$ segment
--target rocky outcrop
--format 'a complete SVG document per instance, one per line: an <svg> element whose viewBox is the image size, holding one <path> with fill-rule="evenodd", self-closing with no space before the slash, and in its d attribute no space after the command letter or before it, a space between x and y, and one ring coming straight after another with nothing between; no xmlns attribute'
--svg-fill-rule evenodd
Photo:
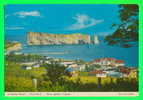
<svg viewBox="0 0 143 100"><path fill-rule="evenodd" d="M6 53L11 53L9 52L17 51L21 49L22 49L22 47L21 43L17 42L12 42L10 43L6 43L5 49L6 51Z"/></svg>
<svg viewBox="0 0 143 100"><path fill-rule="evenodd" d="M54 34L46 33L32 32L28 32L27 35L27 41L28 45L51 45L58 44L56 45L65 44L90 44L90 35L80 34L81 33L66 34Z"/></svg>

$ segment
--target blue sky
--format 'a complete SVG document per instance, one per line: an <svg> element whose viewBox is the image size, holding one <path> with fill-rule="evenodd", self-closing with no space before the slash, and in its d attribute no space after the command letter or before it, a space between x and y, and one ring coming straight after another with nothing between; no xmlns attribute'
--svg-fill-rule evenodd
<svg viewBox="0 0 143 100"><path fill-rule="evenodd" d="M5 8L5 30L6 34L24 34L29 31L38 32L57 33L65 33L63 34L76 33L90 34L105 35L110 34L115 30L110 28L113 23L119 22L118 12L119 10L118 5L110 5L106 4L102 5L96 4L88 4L90 5L85 4L79 5L80 4L72 5L68 4L64 5L60 4L54 5L56 4L51 4L49 5L6 5Z"/></svg>

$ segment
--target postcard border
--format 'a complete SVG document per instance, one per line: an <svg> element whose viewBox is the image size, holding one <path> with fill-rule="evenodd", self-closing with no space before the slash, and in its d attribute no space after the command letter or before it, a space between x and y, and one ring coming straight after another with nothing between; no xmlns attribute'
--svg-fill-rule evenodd
<svg viewBox="0 0 143 100"><path fill-rule="evenodd" d="M0 22L1 20L0 27L0 61L1 66L0 73L1 78L0 83L1 88L0 89L0 98L4 99L2 100L14 99L12 100L21 99L59 99L57 100L62 99L62 100L67 99L86 99L117 99L121 100L126 99L130 99L137 100L143 98L143 84L140 83L143 83L143 71L142 73L143 67L143 52L140 51L143 51L143 33L142 35L143 29L143 13L140 12L143 12L143 0L107 0L109 1L105 0L84 0L86 1L80 0L69 0L71 1L63 0L50 0L52 1L46 0L26 0L1 0L0 7ZM140 70L139 77L139 96L133 97L124 97L126 96L118 97L71 97L73 98L69 97L8 97L4 96L4 6L8 4L138 4L139 6L139 11L140 9L139 16L139 22L140 20L139 27L139 72Z"/></svg>

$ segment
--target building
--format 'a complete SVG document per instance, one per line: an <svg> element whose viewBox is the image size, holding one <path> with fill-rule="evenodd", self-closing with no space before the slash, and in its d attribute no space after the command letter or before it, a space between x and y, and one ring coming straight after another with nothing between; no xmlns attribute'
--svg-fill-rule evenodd
<svg viewBox="0 0 143 100"><path fill-rule="evenodd" d="M105 72L101 70L94 70L90 72L89 71L89 75L96 75L96 77L107 77L107 76L106 72Z"/></svg>
<svg viewBox="0 0 143 100"><path fill-rule="evenodd" d="M51 59L51 57L45 56L44 55L44 59L47 60Z"/></svg>
<svg viewBox="0 0 143 100"><path fill-rule="evenodd" d="M78 76L78 68L76 67L67 67L66 70L70 75L71 76Z"/></svg>
<svg viewBox="0 0 143 100"><path fill-rule="evenodd" d="M121 67L119 67L119 73L120 71L123 75L123 77L129 77L127 76L131 73L130 72L129 68Z"/></svg>
<svg viewBox="0 0 143 100"><path fill-rule="evenodd" d="M73 68L78 67L78 65L74 63L72 64L67 65L68 67L72 67Z"/></svg>
<svg viewBox="0 0 143 100"><path fill-rule="evenodd" d="M51 62L47 60L43 62L47 63L45 64L51 64Z"/></svg>
<svg viewBox="0 0 143 100"><path fill-rule="evenodd" d="M24 53L18 52L14 52L15 55L22 55Z"/></svg>
<svg viewBox="0 0 143 100"><path fill-rule="evenodd" d="M78 65L79 72L80 71L84 71L86 66L87 65L82 64L84 65Z"/></svg>
<svg viewBox="0 0 143 100"><path fill-rule="evenodd" d="M35 62L22 62L21 65L24 65L31 66L37 63Z"/></svg>
<svg viewBox="0 0 143 100"><path fill-rule="evenodd" d="M128 67L119 67L119 70L122 74L123 72L124 77L137 78L138 73L136 68L132 67L126 68Z"/></svg>
<svg viewBox="0 0 143 100"><path fill-rule="evenodd" d="M71 61L62 61L64 62L60 62L60 64L65 66L66 67L71 66L75 66L75 62Z"/></svg>
<svg viewBox="0 0 143 100"><path fill-rule="evenodd" d="M34 68L39 68L40 66L40 64L35 64L31 66Z"/></svg>
<svg viewBox="0 0 143 100"><path fill-rule="evenodd" d="M33 68L31 67L36 68L40 67L40 64L35 62L23 62L25 63L21 63L22 67L22 68L27 70L31 69Z"/></svg>
<svg viewBox="0 0 143 100"><path fill-rule="evenodd" d="M123 74L121 72L111 71L106 71L107 75L107 76L112 77L123 77Z"/></svg>
<svg viewBox="0 0 143 100"><path fill-rule="evenodd" d="M90 62L90 65L100 65L105 67L108 66L113 67L124 66L125 65L123 60L118 60L114 58L102 58L98 59L93 60L95 61Z"/></svg>
<svg viewBox="0 0 143 100"><path fill-rule="evenodd" d="M123 60L115 60L115 66L124 66L125 65Z"/></svg>
<svg viewBox="0 0 143 100"><path fill-rule="evenodd" d="M29 70L33 69L32 68L31 66L22 66L22 69Z"/></svg>

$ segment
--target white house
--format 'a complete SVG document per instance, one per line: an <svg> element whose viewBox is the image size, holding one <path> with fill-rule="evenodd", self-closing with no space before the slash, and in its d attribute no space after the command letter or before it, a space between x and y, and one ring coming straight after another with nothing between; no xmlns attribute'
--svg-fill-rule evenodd
<svg viewBox="0 0 143 100"><path fill-rule="evenodd" d="M66 66L70 67L74 67L72 68L77 67L79 66L76 64L70 64Z"/></svg>
<svg viewBox="0 0 143 100"><path fill-rule="evenodd" d="M39 68L40 66L40 64L35 64L31 66L34 68Z"/></svg>
<svg viewBox="0 0 143 100"><path fill-rule="evenodd" d="M25 68L27 69L25 70L29 70L33 68L29 66Z"/></svg>
<svg viewBox="0 0 143 100"><path fill-rule="evenodd" d="M19 52L14 52L15 55L21 55L23 53Z"/></svg>
<svg viewBox="0 0 143 100"><path fill-rule="evenodd" d="M125 64L123 60L116 60L115 62L115 66L124 66Z"/></svg>
<svg viewBox="0 0 143 100"><path fill-rule="evenodd" d="M24 62L20 64L22 65L26 65L31 66L35 64L37 62Z"/></svg>
<svg viewBox="0 0 143 100"><path fill-rule="evenodd" d="M50 64L51 64L51 62L47 60L46 59L45 63Z"/></svg>
<svg viewBox="0 0 143 100"><path fill-rule="evenodd" d="M105 73L100 73L96 74L96 77L107 77L107 74Z"/></svg>
<svg viewBox="0 0 143 100"><path fill-rule="evenodd" d="M73 66L71 65L76 63L72 61L63 61L65 62L60 62L61 65L63 65L67 67L70 65Z"/></svg>
<svg viewBox="0 0 143 100"><path fill-rule="evenodd" d="M22 66L23 69L27 70L31 70L33 68L30 66Z"/></svg>
<svg viewBox="0 0 143 100"><path fill-rule="evenodd" d="M107 77L107 76L106 72L104 72L101 70L95 70L91 72L88 73L94 75L95 73L96 77Z"/></svg>
<svg viewBox="0 0 143 100"><path fill-rule="evenodd" d="M112 58L101 58L99 59L95 59L94 61L90 62L91 65L95 64L95 65L108 66L116 67L120 66L124 66L125 65L123 60L119 60Z"/></svg>
<svg viewBox="0 0 143 100"><path fill-rule="evenodd" d="M86 65L78 65L79 71L81 71L85 70Z"/></svg>

